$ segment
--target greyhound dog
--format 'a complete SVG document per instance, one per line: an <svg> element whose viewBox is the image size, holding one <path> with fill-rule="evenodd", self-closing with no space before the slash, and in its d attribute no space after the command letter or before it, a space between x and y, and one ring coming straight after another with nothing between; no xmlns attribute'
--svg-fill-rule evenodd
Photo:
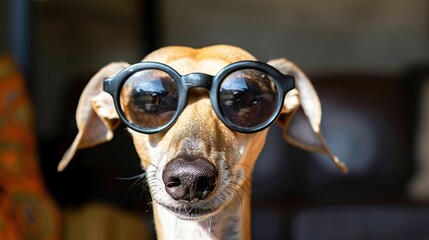
<svg viewBox="0 0 429 240"><path fill-rule="evenodd" d="M346 166L328 148L320 131L321 108L318 96L305 74L293 63L285 59L272 60L266 63L257 61L251 54L237 47L224 45L218 45L198 49L183 47L165 47L151 53L140 62L132 65L122 62L111 63L100 70L88 83L80 98L76 115L78 134L58 166L59 171L63 170L78 149L90 147L111 140L115 129L121 121L127 126L144 169L151 194L157 235L157 239L250 239L250 209L251 177L254 164L265 143L269 126L275 121L282 127L285 140L289 143L304 149L326 153L342 172L347 172ZM298 110L304 113L311 129L313 142L304 141L299 132L294 131L292 122Z"/></svg>

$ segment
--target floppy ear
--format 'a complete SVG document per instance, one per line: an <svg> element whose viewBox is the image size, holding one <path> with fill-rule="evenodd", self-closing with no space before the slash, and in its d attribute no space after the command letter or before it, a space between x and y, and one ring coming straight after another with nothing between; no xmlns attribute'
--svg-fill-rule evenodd
<svg viewBox="0 0 429 240"><path fill-rule="evenodd" d="M291 90L286 96L281 114L278 120L279 125L283 128L283 138L289 143L300 148L311 151L321 152L327 154L341 171L346 173L348 170L344 163L336 156L330 150L325 141L320 129L321 119L322 114L320 101L314 88L306 75L293 63L285 59L278 59L267 62L284 74L289 74L295 77L295 89Z"/></svg>
<svg viewBox="0 0 429 240"><path fill-rule="evenodd" d="M76 113L76 121L78 129L78 133L71 145L64 155L58 166L58 171L63 171L78 149L90 147L109 141L113 138L113 130L119 125L119 118L115 109L112 97L107 93L103 91L103 80L108 77L116 75L120 71L128 66L128 63L119 62L117 63L112 63L104 67L95 75L91 79L83 91L79 101Z"/></svg>

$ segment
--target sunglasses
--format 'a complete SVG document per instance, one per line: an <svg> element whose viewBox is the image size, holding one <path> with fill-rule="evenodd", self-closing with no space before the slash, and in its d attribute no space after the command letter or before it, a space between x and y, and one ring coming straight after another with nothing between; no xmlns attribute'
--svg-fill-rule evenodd
<svg viewBox="0 0 429 240"><path fill-rule="evenodd" d="M229 65L224 68L215 76L202 73L193 73L185 75L181 75L170 66L156 62L141 62L130 66L124 69L115 76L104 79L103 89L113 97L116 110L122 121L130 128L138 132L148 134L158 133L167 129L173 125L185 107L187 100L188 91L193 88L204 88L208 90L212 106L219 119L231 130L244 133L252 133L263 130L272 124L280 114L286 93L294 88L294 77L290 75L284 75L275 68L263 62L251 61L240 61Z"/></svg>

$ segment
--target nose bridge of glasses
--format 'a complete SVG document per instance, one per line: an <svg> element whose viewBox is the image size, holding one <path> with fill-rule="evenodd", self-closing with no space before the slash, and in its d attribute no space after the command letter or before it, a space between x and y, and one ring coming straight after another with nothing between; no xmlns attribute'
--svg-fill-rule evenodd
<svg viewBox="0 0 429 240"><path fill-rule="evenodd" d="M182 76L182 77L184 81L185 85L188 89L196 87L201 87L210 90L211 86L212 86L213 76L203 73L193 73L186 75Z"/></svg>

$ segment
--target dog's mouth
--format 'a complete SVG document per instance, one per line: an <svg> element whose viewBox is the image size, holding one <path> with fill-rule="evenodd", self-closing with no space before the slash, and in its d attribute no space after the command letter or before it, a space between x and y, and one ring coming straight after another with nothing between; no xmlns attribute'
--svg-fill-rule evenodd
<svg viewBox="0 0 429 240"><path fill-rule="evenodd" d="M180 206L172 206L161 203L158 203L162 206L172 212L180 218L186 220L197 220L206 218L218 212L218 209L204 207L199 204L188 203L180 204Z"/></svg>

